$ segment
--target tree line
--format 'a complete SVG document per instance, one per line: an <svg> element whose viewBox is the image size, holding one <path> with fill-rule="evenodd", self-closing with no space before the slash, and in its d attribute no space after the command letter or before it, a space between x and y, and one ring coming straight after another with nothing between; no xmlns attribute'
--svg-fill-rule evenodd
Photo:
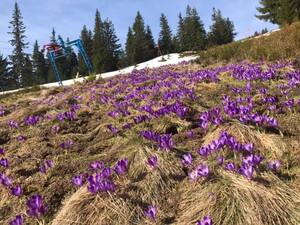
<svg viewBox="0 0 300 225"><path fill-rule="evenodd" d="M212 18L212 24L208 32L205 30L204 25L196 9L187 5L185 16L179 14L177 30L175 34L173 34L167 18L163 13L160 17L160 30L157 42L154 39L150 26L145 24L144 20L140 12L137 12L133 25L128 28L127 38L124 49L122 49L113 24L108 18L102 20L100 13L97 9L96 11L93 31L88 29L86 25L83 26L80 37L92 62L95 73L101 73L116 70L131 65L140 63L161 55L177 52L204 50L212 46L225 44L233 41L236 34L234 30L234 23L227 18L223 17L220 10L213 9ZM32 54L26 54L25 51L29 44L26 40L26 29L19 6L15 3L11 22L9 26L10 34L12 38L10 42L13 48L12 54L6 58L0 54L0 87L4 90L26 87L55 81L55 74L52 72L50 63L41 50L39 43L35 41ZM56 62L62 77L62 80L75 78L76 74L87 75L88 71L81 56L72 51L72 53L65 57L59 58ZM50 43L57 44L57 34L53 27L50 38Z"/></svg>

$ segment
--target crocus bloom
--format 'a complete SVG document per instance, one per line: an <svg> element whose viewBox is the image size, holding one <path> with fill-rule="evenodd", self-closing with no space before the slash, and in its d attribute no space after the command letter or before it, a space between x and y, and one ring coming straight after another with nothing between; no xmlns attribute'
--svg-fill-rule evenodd
<svg viewBox="0 0 300 225"><path fill-rule="evenodd" d="M144 212L145 215L152 220L155 220L157 215L157 207L153 206L148 206L148 207Z"/></svg>
<svg viewBox="0 0 300 225"><path fill-rule="evenodd" d="M1 159L0 160L0 166L7 168L9 167L8 159L4 158L3 158Z"/></svg>
<svg viewBox="0 0 300 225"><path fill-rule="evenodd" d="M11 186L12 184L12 182L10 178L1 173L0 174L0 180L3 185L7 187Z"/></svg>
<svg viewBox="0 0 300 225"><path fill-rule="evenodd" d="M149 159L148 157L147 163L153 170L157 165L157 157L155 154L153 157L152 155Z"/></svg>
<svg viewBox="0 0 300 225"><path fill-rule="evenodd" d="M218 165L223 165L224 161L224 156L219 156L218 155L217 160Z"/></svg>
<svg viewBox="0 0 300 225"><path fill-rule="evenodd" d="M226 164L225 168L230 171L235 171L236 169L236 167L234 163L230 162Z"/></svg>
<svg viewBox="0 0 300 225"><path fill-rule="evenodd" d="M0 148L0 155L4 155L5 153L5 152L4 148Z"/></svg>
<svg viewBox="0 0 300 225"><path fill-rule="evenodd" d="M159 141L159 147L162 149L167 151L171 149L174 145L174 143L172 139L172 135L170 134L164 134L166 135L161 135L159 138L158 143Z"/></svg>
<svg viewBox="0 0 300 225"><path fill-rule="evenodd" d="M191 153L188 153L183 155L183 159L181 161L184 166L187 166L192 164L193 159Z"/></svg>
<svg viewBox="0 0 300 225"><path fill-rule="evenodd" d="M84 177L81 173L81 175L75 176L72 178L72 181L73 185L78 186L82 186L83 185L83 181Z"/></svg>
<svg viewBox="0 0 300 225"><path fill-rule="evenodd" d="M15 186L17 187L12 187L11 190L11 194L18 197L22 195L23 192L21 186L19 185Z"/></svg>
<svg viewBox="0 0 300 225"><path fill-rule="evenodd" d="M26 140L26 137L22 135L18 135L20 136L17 136L17 140L21 142L22 142Z"/></svg>
<svg viewBox="0 0 300 225"><path fill-rule="evenodd" d="M115 165L114 170L118 175L122 175L125 174L126 170L127 172L128 166L128 159L121 159L123 160L119 160L117 163L117 165Z"/></svg>
<svg viewBox="0 0 300 225"><path fill-rule="evenodd" d="M46 208L43 204L43 201L41 196L39 195L35 195L31 197L30 197L26 204L28 208L27 213L30 217L39 217L46 212Z"/></svg>
<svg viewBox="0 0 300 225"><path fill-rule="evenodd" d="M254 171L254 169L252 165L244 164L243 164L239 171L240 171L240 173L248 179L250 179L248 180L252 179Z"/></svg>
<svg viewBox="0 0 300 225"><path fill-rule="evenodd" d="M274 160L268 163L268 168L273 171L277 172L281 166L281 162L278 160Z"/></svg>
<svg viewBox="0 0 300 225"><path fill-rule="evenodd" d="M197 225L212 225L213 223L213 222L210 216L206 216L200 221L201 220L197 221Z"/></svg>
<svg viewBox="0 0 300 225"><path fill-rule="evenodd" d="M56 134L60 131L60 127L57 125L53 125L51 128L51 133Z"/></svg>
<svg viewBox="0 0 300 225"><path fill-rule="evenodd" d="M10 225L23 225L24 221L24 219L22 215L17 215L14 219L9 222Z"/></svg>
<svg viewBox="0 0 300 225"><path fill-rule="evenodd" d="M69 140L66 141L60 144L59 147L63 149L70 149L73 145L73 141L69 139Z"/></svg>
<svg viewBox="0 0 300 225"><path fill-rule="evenodd" d="M104 168L104 164L103 161L94 161L96 162L92 162L90 165L90 168L94 170L103 169Z"/></svg>

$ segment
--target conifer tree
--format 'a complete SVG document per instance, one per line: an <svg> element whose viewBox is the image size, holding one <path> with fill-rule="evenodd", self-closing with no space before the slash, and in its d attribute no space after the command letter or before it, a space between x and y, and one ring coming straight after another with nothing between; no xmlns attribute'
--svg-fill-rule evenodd
<svg viewBox="0 0 300 225"><path fill-rule="evenodd" d="M81 39L86 50L89 58L90 60L92 59L93 43L92 31L88 30L85 24L81 32L80 39ZM78 60L78 68L79 72L81 75L85 75L88 74L88 69L87 69L85 64L81 55L79 53Z"/></svg>
<svg viewBox="0 0 300 225"><path fill-rule="evenodd" d="M98 10L96 10L95 21L94 29L93 44L93 56L92 60L93 62L94 70L96 73L100 73L104 71L104 58L103 54L104 50L103 37L103 25L100 14Z"/></svg>
<svg viewBox="0 0 300 225"><path fill-rule="evenodd" d="M177 51L181 52L182 51L184 50L184 45L185 31L184 20L180 12L179 17L178 26L177 30L176 41L176 47Z"/></svg>
<svg viewBox="0 0 300 225"><path fill-rule="evenodd" d="M33 79L37 81L37 84L47 83L48 82L48 78L47 73L48 75L48 69L44 55L41 51L40 53L38 42L36 41L34 45L33 53L32 55L32 59Z"/></svg>
<svg viewBox="0 0 300 225"><path fill-rule="evenodd" d="M145 60L149 60L155 57L156 56L155 43L150 26L147 26L146 31L146 47L145 56L146 56Z"/></svg>
<svg viewBox="0 0 300 225"><path fill-rule="evenodd" d="M4 58L2 54L0 54L0 91L3 91L8 90L12 88L14 88L15 82L15 80L11 77L11 73L9 71L7 58Z"/></svg>
<svg viewBox="0 0 300 225"><path fill-rule="evenodd" d="M174 51L174 47L172 37L172 33L170 27L168 23L167 18L164 14L161 14L160 21L160 30L161 28L159 35L158 44L163 54L166 54L171 53Z"/></svg>
<svg viewBox="0 0 300 225"><path fill-rule="evenodd" d="M256 8L260 15L256 15L256 17L262 20L269 21L272 23L281 25L290 24L295 21L300 19L300 1L298 0L260 0L260 7Z"/></svg>
<svg viewBox="0 0 300 225"><path fill-rule="evenodd" d="M233 41L236 34L234 31L234 27L233 22L228 19L230 18L223 18L221 14L221 11L214 8L213 10L212 19L213 23L208 34L208 40L210 45L220 45L229 43Z"/></svg>
<svg viewBox="0 0 300 225"><path fill-rule="evenodd" d="M126 43L125 45L126 59L124 63L126 66L134 64L134 40L133 33L131 27L129 27L128 30Z"/></svg>
<svg viewBox="0 0 300 225"><path fill-rule="evenodd" d="M116 35L114 27L111 21L107 19L103 22L103 35L104 53L103 51L104 56L103 65L104 72L111 71L118 69L118 65L121 52L121 45L117 42L119 42L119 40Z"/></svg>
<svg viewBox="0 0 300 225"><path fill-rule="evenodd" d="M138 11L136 16L135 21L133 25L133 59L135 64L140 63L144 61L148 58L148 53L146 52L148 49L146 33L145 28L144 21L139 11Z"/></svg>
<svg viewBox="0 0 300 225"><path fill-rule="evenodd" d="M192 8L188 5L186 11L186 15L184 19L179 18L179 28L178 33L180 49L182 51L191 51L202 50L206 48L207 41L206 38L206 33L203 22L201 20L196 9Z"/></svg>
<svg viewBox="0 0 300 225"><path fill-rule="evenodd" d="M38 84L38 81L34 79L33 74L32 62L29 55L27 54L26 53L25 60L24 68L23 68L25 76L23 76L22 81L22 87L28 87L33 86Z"/></svg>
<svg viewBox="0 0 300 225"><path fill-rule="evenodd" d="M12 64L12 68L13 78L16 82L16 86L18 87L22 87L26 85L28 84L22 81L29 80L25 77L27 76L31 76L31 74L28 74L28 71L25 66L26 62L26 55L24 51L27 48L28 44L25 40L26 36L25 35L25 30L26 28L22 20L23 19L21 13L21 12L17 3L15 3L14 8L12 19L12 20L9 27L11 31L7 33L12 35L12 39L10 41L11 44L14 48L12 54L11 56L10 54L10 60Z"/></svg>

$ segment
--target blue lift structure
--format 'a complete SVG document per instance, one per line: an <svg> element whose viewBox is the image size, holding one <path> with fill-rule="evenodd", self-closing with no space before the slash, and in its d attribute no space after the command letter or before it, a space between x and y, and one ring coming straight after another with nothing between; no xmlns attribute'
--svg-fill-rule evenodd
<svg viewBox="0 0 300 225"><path fill-rule="evenodd" d="M82 57L87 68L90 74L92 72L93 68L92 64L90 60L83 44L81 40L79 39L71 41L64 42L64 40L60 37L62 36L58 36L58 44L48 44L44 46L42 52L46 49L47 51L47 56L51 64L52 69L55 74L57 82L58 82L60 86L64 86L63 85L61 78L60 73L55 63L56 59L68 56L69 55L73 52L72 46L78 47L77 48Z"/></svg>

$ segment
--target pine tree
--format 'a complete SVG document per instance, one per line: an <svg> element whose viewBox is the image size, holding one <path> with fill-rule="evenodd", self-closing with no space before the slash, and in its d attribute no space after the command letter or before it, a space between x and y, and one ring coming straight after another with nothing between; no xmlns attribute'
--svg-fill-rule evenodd
<svg viewBox="0 0 300 225"><path fill-rule="evenodd" d="M179 17L178 26L177 30L176 41L176 48L178 52L180 52L184 51L184 46L183 48L184 44L185 32L184 20L180 12Z"/></svg>
<svg viewBox="0 0 300 225"><path fill-rule="evenodd" d="M25 80L29 80L24 76L31 76L31 74L28 74L25 67L26 61L26 55L24 52L24 48L25 50L28 45L28 43L24 41L26 37L25 34L25 30L26 28L22 20L23 19L21 13L21 12L17 3L15 3L14 8L13 17L12 15L12 20L9 27L11 31L7 33L12 35L12 39L10 41L11 45L15 48L14 49L11 56L10 54L10 60L12 63L12 67L13 77L16 82L16 86L18 87L22 87L27 85L29 84L22 82Z"/></svg>
<svg viewBox="0 0 300 225"><path fill-rule="evenodd" d="M145 52L145 61L148 60L153 59L156 55L155 43L150 26L147 26L146 31L146 48L147 48Z"/></svg>
<svg viewBox="0 0 300 225"><path fill-rule="evenodd" d="M164 14L161 14L160 21L160 26L161 30L159 34L158 44L163 54L173 53L174 49L172 37L172 33L170 27L168 23L167 18Z"/></svg>
<svg viewBox="0 0 300 225"><path fill-rule="evenodd" d="M290 24L294 21L300 19L300 1L298 0L260 0L260 4L261 6L257 8L257 10L260 14L255 16L258 18L262 20L269 21L272 23L281 25Z"/></svg>
<svg viewBox="0 0 300 225"><path fill-rule="evenodd" d="M131 27L129 27L127 35L127 38L125 46L126 58L125 63L124 63L126 66L134 64L134 40L133 33Z"/></svg>
<svg viewBox="0 0 300 225"><path fill-rule="evenodd" d="M183 21L183 27L181 37L181 51L190 51L202 50L206 48L206 44L207 42L206 37L206 33L203 22L201 20L196 9L189 6L187 6L186 12L186 16Z"/></svg>
<svg viewBox="0 0 300 225"><path fill-rule="evenodd" d="M52 28L52 30L50 38L50 43L53 44L57 44L56 32L54 28Z"/></svg>
<svg viewBox="0 0 300 225"><path fill-rule="evenodd" d="M68 55L66 57L62 57L65 58L65 62L62 68L63 68L63 73L65 77L65 79L71 79L75 77L78 71L78 62L77 55L76 55L71 47L68 47L67 49ZM70 42L69 38L67 38L66 42Z"/></svg>
<svg viewBox="0 0 300 225"><path fill-rule="evenodd" d="M10 89L14 88L15 82L15 81L16 80L12 79L10 71L9 71L7 58L4 58L3 55L0 54L0 91L10 90Z"/></svg>
<svg viewBox="0 0 300 225"><path fill-rule="evenodd" d="M32 62L29 55L27 53L25 57L25 62L23 70L24 70L24 75L22 79L22 86L24 87L28 87L33 86L38 84L37 80L34 79L33 74Z"/></svg>
<svg viewBox="0 0 300 225"><path fill-rule="evenodd" d="M32 63L33 75L33 79L37 81L37 84L47 83L48 81L48 67L43 53L39 51L39 46L37 40L34 45L34 47L32 57Z"/></svg>
<svg viewBox="0 0 300 225"><path fill-rule="evenodd" d="M121 52L121 45L117 42L119 42L119 40L116 35L114 27L111 21L107 19L103 22L103 34L104 54L104 58L103 63L104 61L104 67L103 67L105 72L110 71L116 70L118 69L118 65Z"/></svg>
<svg viewBox="0 0 300 225"><path fill-rule="evenodd" d="M80 38L82 41L85 48L90 59L90 60L92 59L93 43L92 31L88 30L85 24L81 32ZM88 70L85 64L81 55L79 53L78 58L78 69L80 74L84 75L88 74Z"/></svg>
<svg viewBox="0 0 300 225"><path fill-rule="evenodd" d="M139 11L138 10L133 27L133 59L135 64L143 62L147 60L148 56L148 55L147 51L149 47L147 41L146 33L145 28L144 21Z"/></svg>
<svg viewBox="0 0 300 225"><path fill-rule="evenodd" d="M214 8L213 10L212 19L213 23L208 34L208 40L210 45L220 45L229 43L233 41L236 34L234 31L234 27L233 22L228 19L230 18L223 18L221 14L221 11Z"/></svg>
<svg viewBox="0 0 300 225"><path fill-rule="evenodd" d="M94 70L96 73L100 73L104 71L104 58L103 54L104 50L103 37L103 25L100 14L98 10L96 10L95 21L94 31L93 42L93 56L92 60L93 62Z"/></svg>

